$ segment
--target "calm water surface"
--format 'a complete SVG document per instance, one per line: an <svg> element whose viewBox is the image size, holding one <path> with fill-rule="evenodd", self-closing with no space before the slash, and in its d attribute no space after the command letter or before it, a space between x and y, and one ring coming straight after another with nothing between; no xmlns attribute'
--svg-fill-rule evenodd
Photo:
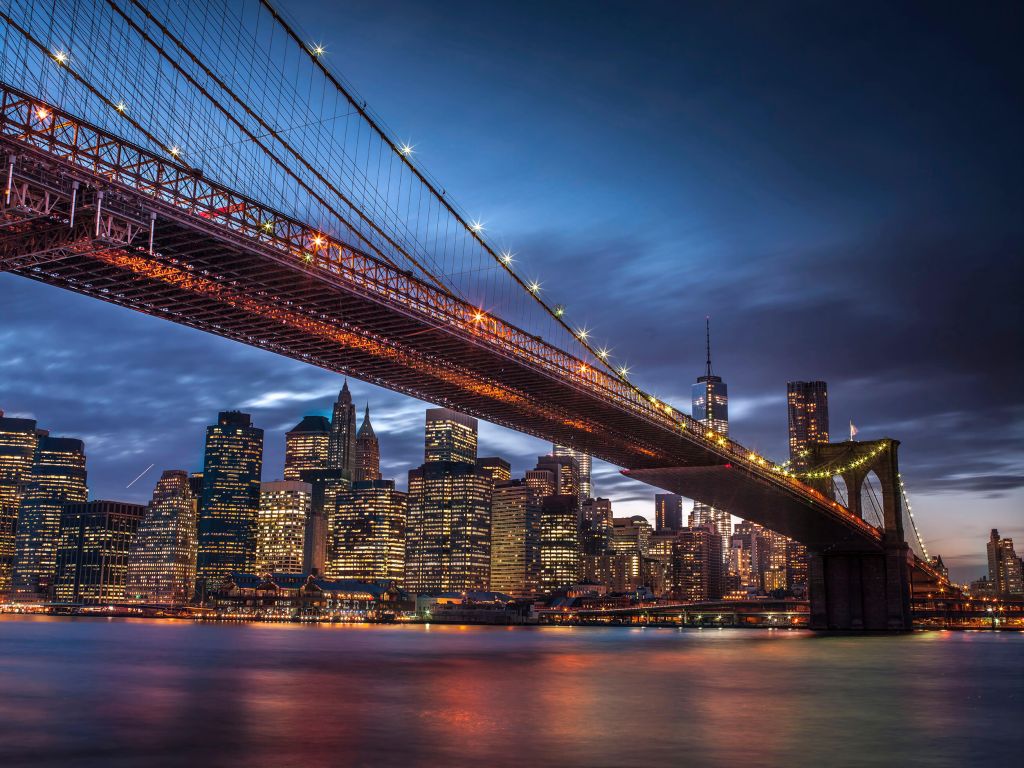
<svg viewBox="0 0 1024 768"><path fill-rule="evenodd" d="M1021 765L1024 727L1024 633L928 633L883 637L819 637L809 633L730 630L634 630L626 628L324 627L286 625L196 625L187 622L0 617L0 766L324 766L437 765L528 766L922 766Z"/></svg>

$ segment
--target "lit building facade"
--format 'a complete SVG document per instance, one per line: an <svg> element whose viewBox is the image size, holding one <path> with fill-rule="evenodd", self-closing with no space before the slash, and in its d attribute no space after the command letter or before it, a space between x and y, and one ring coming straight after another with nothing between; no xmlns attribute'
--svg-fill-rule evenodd
<svg viewBox="0 0 1024 768"><path fill-rule="evenodd" d="M406 542L406 589L415 592L432 590L455 591L488 591L490 581L490 523L492 484L491 473L477 466L477 420L446 408L428 409L426 417L424 465L409 472L408 497L409 508Z"/></svg>
<svg viewBox="0 0 1024 768"><path fill-rule="evenodd" d="M586 500L593 497L592 476L592 456L565 446L561 446L557 444L553 444L552 451L552 455L557 456L569 456L575 459L578 465L579 481L579 494L581 503Z"/></svg>
<svg viewBox="0 0 1024 768"><path fill-rule="evenodd" d="M611 544L613 552L625 554L634 554L642 556L647 555L653 532L653 528L645 517L638 515L624 518L613 518L612 539Z"/></svg>
<svg viewBox="0 0 1024 768"><path fill-rule="evenodd" d="M721 537L706 528L686 528L679 531L673 541L673 549L670 576L670 591L673 598L686 602L696 602L720 599L722 595L722 585L723 581L722 566Z"/></svg>
<svg viewBox="0 0 1024 768"><path fill-rule="evenodd" d="M541 503L539 550L540 560L539 591L545 595L569 587L579 579L579 494L543 496Z"/></svg>
<svg viewBox="0 0 1024 768"><path fill-rule="evenodd" d="M198 503L189 474L182 470L168 470L163 472L155 487L151 500L139 525L129 554L126 587L126 599L147 603L171 605L180 605L188 602L194 594L198 545Z"/></svg>
<svg viewBox="0 0 1024 768"><path fill-rule="evenodd" d="M303 472L309 470L321 470L327 467L331 425L329 420L321 416L305 416L295 427L286 434L284 480L301 480Z"/></svg>
<svg viewBox="0 0 1024 768"><path fill-rule="evenodd" d="M490 476L492 483L496 486L499 484L511 481L511 465L505 460L499 457L481 457L476 462L478 467Z"/></svg>
<svg viewBox="0 0 1024 768"><path fill-rule="evenodd" d="M796 467L806 467L807 463L804 453L811 445L829 442L829 420L827 383L823 381L789 381L787 385L788 422L790 459Z"/></svg>
<svg viewBox="0 0 1024 768"><path fill-rule="evenodd" d="M31 473L39 433L35 421L30 419L7 417L0 410L0 598L9 595L11 591L16 548L16 529L24 484Z"/></svg>
<svg viewBox="0 0 1024 768"><path fill-rule="evenodd" d="M340 494L347 493L351 487L351 480L347 473L338 469L304 471L300 479L311 486L311 505L309 517L307 521L302 572L308 574L314 572L325 573L334 556L331 530L336 523L336 517L338 509L337 501Z"/></svg>
<svg viewBox="0 0 1024 768"><path fill-rule="evenodd" d="M380 451L379 442L371 425L369 407L367 403L363 422L359 429L356 439L355 460L355 470L354 481L374 481L381 480L380 463Z"/></svg>
<svg viewBox="0 0 1024 768"><path fill-rule="evenodd" d="M356 429L356 416L354 404L346 380L333 407L328 453L327 469L344 472L350 481L355 475Z"/></svg>
<svg viewBox="0 0 1024 768"><path fill-rule="evenodd" d="M68 503L86 502L88 495L84 443L77 439L40 435L37 442L31 472L24 486L18 519L14 573L14 591L17 598L31 600L49 597L53 586L62 513Z"/></svg>
<svg viewBox="0 0 1024 768"><path fill-rule="evenodd" d="M584 500L581 511L580 534L580 545L581 553L587 555L604 555L611 551L613 532L613 513L611 500L599 497Z"/></svg>
<svg viewBox="0 0 1024 768"><path fill-rule="evenodd" d="M535 488L527 484L525 480L509 480L497 484L493 490L491 513L491 550L490 573L491 589L518 598L527 598L535 596L539 590L540 560L541 497Z"/></svg>
<svg viewBox="0 0 1024 768"><path fill-rule="evenodd" d="M354 481L350 491L338 495L337 510L331 530L333 559L329 563L327 571L330 578L366 581L388 580L400 585L405 581L407 502L407 495L395 489L394 480L376 480Z"/></svg>
<svg viewBox="0 0 1024 768"><path fill-rule="evenodd" d="M306 530L311 508L312 487L306 482L289 480L261 482L256 529L255 569L257 573L300 573L303 567Z"/></svg>
<svg viewBox="0 0 1024 768"><path fill-rule="evenodd" d="M677 494L660 493L655 495L655 530L659 532L680 530L683 526L683 497Z"/></svg>
<svg viewBox="0 0 1024 768"><path fill-rule="evenodd" d="M205 583L218 582L230 572L246 572L255 565L256 524L260 503L260 480L262 468L263 430L252 426L250 415L238 412L221 412L217 424L207 427L204 463L202 499L200 505L197 567L197 578Z"/></svg>
<svg viewBox="0 0 1024 768"><path fill-rule="evenodd" d="M992 529L987 543L988 577L993 593L998 596L1017 595L1024 593L1024 577L1021 560L1016 554L1012 538L1000 538L998 529Z"/></svg>
<svg viewBox="0 0 1024 768"><path fill-rule="evenodd" d="M475 464L477 459L478 427L476 419L449 409L435 408L426 410L424 463L439 462L457 462Z"/></svg>
<svg viewBox="0 0 1024 768"><path fill-rule="evenodd" d="M124 602L126 598L126 587L130 549L145 510L145 506L113 501L99 500L66 505L62 511L56 563L55 594L57 602L75 604L102 604Z"/></svg>
<svg viewBox="0 0 1024 768"><path fill-rule="evenodd" d="M553 495L576 496L578 507L581 498L590 498L581 496L581 478L579 465L574 455L562 454L564 455L550 455L538 457L536 470L552 472L554 479Z"/></svg>

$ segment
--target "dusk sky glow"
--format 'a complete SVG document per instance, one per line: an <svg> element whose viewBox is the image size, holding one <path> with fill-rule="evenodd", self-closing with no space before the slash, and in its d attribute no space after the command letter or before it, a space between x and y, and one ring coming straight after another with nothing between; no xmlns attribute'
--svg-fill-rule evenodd
<svg viewBox="0 0 1024 768"><path fill-rule="evenodd" d="M942 555L955 580L980 577L989 528L1024 543L1024 312L1024 179L1021 5L892 5L601 3L302 3L281 3L325 48L326 61L343 74L498 247L513 251L518 274L539 282L598 347L608 347L637 383L688 413L690 384L703 372L705 315L711 315L714 369L729 384L732 437L774 459L786 459L786 380L827 380L834 440L844 439L852 419L861 439L898 438L901 467L928 550ZM4 273L0 277L0 409L86 443L91 496L145 502L162 468L201 469L204 428L224 409L243 409L267 432L264 478L281 476L285 432L307 414L329 415L343 377L278 356ZM368 400L382 452L382 472L405 486L405 471L422 460L424 403L350 379L358 411ZM616 467L595 464L595 492L613 499L615 514L653 514L653 488L619 477ZM520 474L550 447L537 439L481 424L481 455L501 455ZM152 462L155 469L127 490L125 486Z"/></svg>

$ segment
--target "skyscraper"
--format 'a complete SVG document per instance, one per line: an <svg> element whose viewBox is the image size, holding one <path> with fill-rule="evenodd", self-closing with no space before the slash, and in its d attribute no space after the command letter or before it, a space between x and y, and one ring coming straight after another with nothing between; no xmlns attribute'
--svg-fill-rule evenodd
<svg viewBox="0 0 1024 768"><path fill-rule="evenodd" d="M62 513L67 503L86 502L88 495L84 446L81 440L41 435L37 442L31 472L24 487L19 511L14 572L14 590L18 597L25 599L36 599L48 596L53 584Z"/></svg>
<svg viewBox="0 0 1024 768"><path fill-rule="evenodd" d="M156 484L151 500L139 525L130 549L126 585L127 599L148 603L181 605L188 602L192 597L195 585L197 550L198 503L189 474L183 470L165 470Z"/></svg>
<svg viewBox="0 0 1024 768"><path fill-rule="evenodd" d="M219 413L218 423L207 427L203 479L203 493L200 505L197 578L207 583L219 580L231 572L250 570L255 563L256 523L259 508L264 430L252 426L250 414L230 411Z"/></svg>
<svg viewBox="0 0 1024 768"><path fill-rule="evenodd" d="M311 508L311 485L300 481L284 480L261 483L256 529L255 571L260 574L277 572L300 573L303 568L306 532Z"/></svg>
<svg viewBox="0 0 1024 768"><path fill-rule="evenodd" d="M505 460L499 457L482 457L477 460L477 466L487 473L491 478L493 484L496 485L511 481L511 465Z"/></svg>
<svg viewBox="0 0 1024 768"><path fill-rule="evenodd" d="M354 482L350 491L339 495L337 512L331 530L333 559L328 565L328 574L334 578L369 581L390 580L402 584L405 579L407 503L407 495L395 489L394 481L377 479Z"/></svg>
<svg viewBox="0 0 1024 768"><path fill-rule="evenodd" d="M583 504L581 510L580 535L580 548L582 554L596 556L605 555L611 550L614 526L612 504L610 499L599 497L587 499Z"/></svg>
<svg viewBox="0 0 1024 768"><path fill-rule="evenodd" d="M581 504L585 500L593 497L592 478L592 457L585 453L580 452L568 447L553 444L552 455L557 456L570 456L577 460L579 471L579 492Z"/></svg>
<svg viewBox="0 0 1024 768"><path fill-rule="evenodd" d="M35 420L7 417L0 410L0 597L7 595L12 590L12 579L16 548L16 529L24 483L30 475L39 434Z"/></svg>
<svg viewBox="0 0 1024 768"><path fill-rule="evenodd" d="M718 599L722 596L722 571L723 561L721 549L721 538L708 528L687 528L679 531L672 543L672 557L670 573L670 590L674 598L689 602L695 602Z"/></svg>
<svg viewBox="0 0 1024 768"><path fill-rule="evenodd" d="M301 480L301 472L308 470L321 470L327 468L331 427L331 423L326 417L307 415L291 430L286 435L286 441L284 475L284 480Z"/></svg>
<svg viewBox="0 0 1024 768"><path fill-rule="evenodd" d="M475 463L477 458L477 419L443 408L433 408L426 411L425 438L425 463L436 462L452 462Z"/></svg>
<svg viewBox="0 0 1024 768"><path fill-rule="evenodd" d="M655 530L659 532L680 530L683 526L682 510L683 504L682 496L676 494L662 493L655 495Z"/></svg>
<svg viewBox="0 0 1024 768"><path fill-rule="evenodd" d="M706 371L692 387L692 417L715 434L726 436L729 430L727 386L719 376L713 375L711 361L710 328L709 318L706 322ZM719 551L724 553L728 548L728 538L731 534L731 515L726 511L717 509L699 502L694 502L689 521L689 528L709 527L721 537L722 541Z"/></svg>
<svg viewBox="0 0 1024 768"><path fill-rule="evenodd" d="M1019 595L1024 592L1024 577L1021 560L1016 554L1012 538L1000 538L998 529L992 529L987 543L988 577L995 595Z"/></svg>
<svg viewBox="0 0 1024 768"><path fill-rule="evenodd" d="M355 409L346 379L333 409L331 424L331 432L329 442L327 468L344 472L350 481L355 475L356 418Z"/></svg>
<svg viewBox="0 0 1024 768"><path fill-rule="evenodd" d="M808 464L803 454L812 444L829 442L829 424L827 383L823 381L789 381L787 386L788 421L790 458L796 467L804 467Z"/></svg>
<svg viewBox="0 0 1024 768"><path fill-rule="evenodd" d="M85 604L104 604L124 601L130 548L145 511L145 506L121 502L99 500L66 505L61 515L59 539L56 562L55 591L57 600L64 603Z"/></svg>
<svg viewBox="0 0 1024 768"><path fill-rule="evenodd" d="M355 481L375 481L381 479L380 466L380 453L379 442L370 423L369 407L367 403L363 422L358 431L356 439L355 460Z"/></svg>
<svg viewBox="0 0 1024 768"><path fill-rule="evenodd" d="M546 496L541 501L539 546L540 556L539 588L541 593L548 594L572 585L579 580L579 499L578 493Z"/></svg>
<svg viewBox="0 0 1024 768"><path fill-rule="evenodd" d="M554 479L553 495L565 495L577 497L577 509L579 505L581 480L579 465L575 457L567 454L557 455L539 456L535 470L547 470L553 473Z"/></svg>
<svg viewBox="0 0 1024 768"><path fill-rule="evenodd" d="M406 555L406 588L412 591L441 590L488 590L490 578L490 522L492 482L490 472L476 465L477 423L475 419L447 409L429 409L426 416L425 439L425 464L409 472L409 506Z"/></svg>
<svg viewBox="0 0 1024 768"><path fill-rule="evenodd" d="M492 498L491 527L491 560L490 569L491 589L518 598L532 597L537 593L540 569L540 552L541 498L536 489L527 484L525 480L509 480L496 485Z"/></svg>

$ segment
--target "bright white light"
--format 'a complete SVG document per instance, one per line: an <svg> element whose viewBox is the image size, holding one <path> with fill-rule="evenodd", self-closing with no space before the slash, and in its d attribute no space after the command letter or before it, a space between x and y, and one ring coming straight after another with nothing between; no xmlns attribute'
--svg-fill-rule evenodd
<svg viewBox="0 0 1024 768"><path fill-rule="evenodd" d="M581 328L577 330L577 334L580 339L584 341L588 340L589 334L589 330L588 332L585 328Z"/></svg>
<svg viewBox="0 0 1024 768"><path fill-rule="evenodd" d="M472 222L470 226L471 230L478 233L484 230L484 226L481 222L477 220Z"/></svg>
<svg viewBox="0 0 1024 768"><path fill-rule="evenodd" d="M41 120L43 120L50 116L50 112L44 108L40 108L36 110L37 117Z"/></svg>
<svg viewBox="0 0 1024 768"><path fill-rule="evenodd" d="M314 55L318 57L324 55L326 52L326 48L321 44L316 42L311 49Z"/></svg>
<svg viewBox="0 0 1024 768"><path fill-rule="evenodd" d="M621 377L627 377L630 371L630 369L625 365L623 365L618 368L618 372Z"/></svg>
<svg viewBox="0 0 1024 768"><path fill-rule="evenodd" d="M605 348L600 348L597 353L600 358L604 360L608 358L610 351Z"/></svg>
<svg viewBox="0 0 1024 768"><path fill-rule="evenodd" d="M506 265L511 263L513 259L513 254L508 251L504 251L501 255L501 259Z"/></svg>
<svg viewBox="0 0 1024 768"><path fill-rule="evenodd" d="M177 157L180 153L180 149L179 147L175 145L170 148L170 154L175 157Z"/></svg>
<svg viewBox="0 0 1024 768"><path fill-rule="evenodd" d="M59 49L53 52L53 58L57 63L62 65L67 63L68 59L68 55L62 50Z"/></svg>
<svg viewBox="0 0 1024 768"><path fill-rule="evenodd" d="M115 107L116 110L123 113L126 109L126 105L124 101L119 101Z"/></svg>
<svg viewBox="0 0 1024 768"><path fill-rule="evenodd" d="M411 145L407 143L403 143L399 146L399 150L402 155L407 156L413 154L415 145Z"/></svg>
<svg viewBox="0 0 1024 768"><path fill-rule="evenodd" d="M540 290L541 286L539 282L534 281L529 284L528 288L531 292L536 293Z"/></svg>

